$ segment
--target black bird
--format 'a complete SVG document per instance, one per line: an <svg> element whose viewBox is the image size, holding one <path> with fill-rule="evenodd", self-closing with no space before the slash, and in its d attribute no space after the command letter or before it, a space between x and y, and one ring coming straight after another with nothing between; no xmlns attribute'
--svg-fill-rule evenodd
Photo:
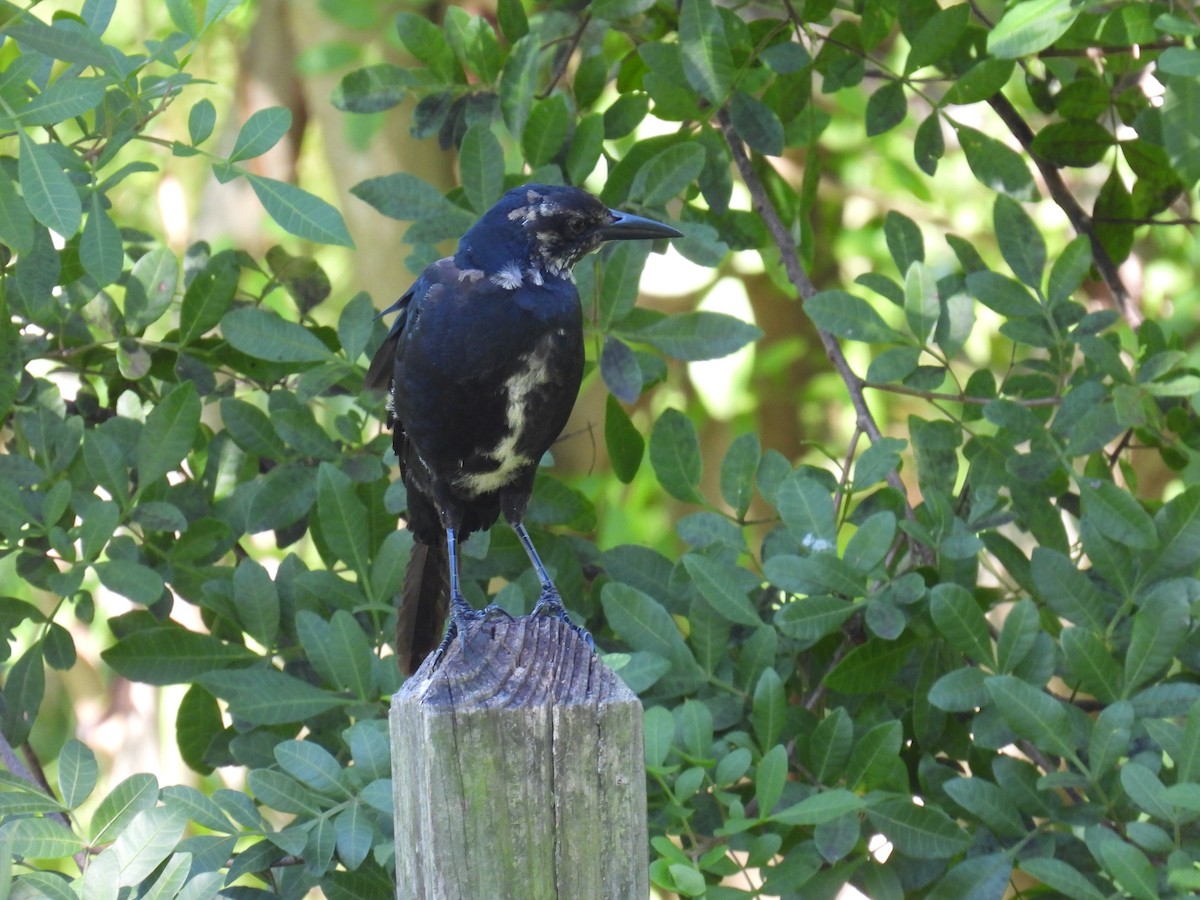
<svg viewBox="0 0 1200 900"><path fill-rule="evenodd" d="M452 621L442 647L490 611L474 612L459 590L458 546L473 532L489 528L502 513L519 537L542 584L535 614L570 618L522 523L539 461L566 425L581 383L584 355L581 303L570 272L574 264L605 241L682 236L677 230L649 219L612 210L587 192L573 187L527 184L507 192L461 239L455 255L430 264L403 296L380 315L397 312L390 333L371 361L366 386L389 390L389 422L408 500L407 526L416 537L399 604L396 648L400 667L409 674L438 646L448 613Z"/></svg>

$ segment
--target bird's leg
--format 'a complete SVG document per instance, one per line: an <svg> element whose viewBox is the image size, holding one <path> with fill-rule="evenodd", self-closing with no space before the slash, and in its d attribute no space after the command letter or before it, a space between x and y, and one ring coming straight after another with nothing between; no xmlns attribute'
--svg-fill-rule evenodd
<svg viewBox="0 0 1200 900"><path fill-rule="evenodd" d="M528 532L522 522L511 523L535 570L541 585L541 590L538 601L530 615L537 616L552 616L566 623L594 650L594 642L589 632L584 628L572 622L562 601L561 596L539 556Z"/></svg>
<svg viewBox="0 0 1200 900"><path fill-rule="evenodd" d="M460 590L457 535L454 527L446 527L450 593L450 623L445 636L435 653L435 663L440 661L445 652L449 649L456 635L461 635L462 651L465 657L470 658L468 638L468 627L472 624L500 615L511 618L507 612L493 604L480 611L474 610L465 599Z"/></svg>

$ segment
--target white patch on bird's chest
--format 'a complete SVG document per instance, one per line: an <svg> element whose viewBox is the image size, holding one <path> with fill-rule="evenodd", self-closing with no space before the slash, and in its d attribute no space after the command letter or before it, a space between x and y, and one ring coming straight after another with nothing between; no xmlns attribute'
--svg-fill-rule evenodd
<svg viewBox="0 0 1200 900"><path fill-rule="evenodd" d="M533 351L522 358L516 369L503 383L506 397L505 420L506 430L494 448L480 454L498 463L495 469L482 472L464 472L456 480L457 486L471 493L477 494L497 491L509 484L516 472L536 461L517 451L527 424L528 399L531 393L551 380L548 362L552 343L566 334L561 328L543 339Z"/></svg>

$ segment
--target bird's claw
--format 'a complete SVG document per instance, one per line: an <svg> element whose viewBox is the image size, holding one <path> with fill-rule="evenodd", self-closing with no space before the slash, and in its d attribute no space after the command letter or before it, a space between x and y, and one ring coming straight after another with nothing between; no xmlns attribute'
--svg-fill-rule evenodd
<svg viewBox="0 0 1200 900"><path fill-rule="evenodd" d="M531 613L532 617L554 617L567 624L581 639L585 641L591 651L595 651L594 640L589 632L582 626L575 624L571 619L556 589L548 587L543 590L537 603Z"/></svg>
<svg viewBox="0 0 1200 900"><path fill-rule="evenodd" d="M481 610L474 610L460 594L451 599L450 623L445 636L434 654L434 667L440 665L443 655L448 651L456 636L461 635L461 647L464 658L471 661L468 631L470 627L493 619L502 617L512 621L513 617L501 607L495 604L491 604Z"/></svg>

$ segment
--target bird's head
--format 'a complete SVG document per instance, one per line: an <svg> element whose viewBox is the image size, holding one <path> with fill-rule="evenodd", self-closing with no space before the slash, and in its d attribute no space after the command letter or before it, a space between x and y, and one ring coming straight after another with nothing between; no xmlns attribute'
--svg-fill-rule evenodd
<svg viewBox="0 0 1200 900"><path fill-rule="evenodd" d="M535 279L566 276L575 263L606 241L683 236L676 229L646 218L610 209L593 195L576 187L527 184L507 192L462 238L456 260L459 266L479 269L491 277L503 271L511 271L514 264Z"/></svg>

